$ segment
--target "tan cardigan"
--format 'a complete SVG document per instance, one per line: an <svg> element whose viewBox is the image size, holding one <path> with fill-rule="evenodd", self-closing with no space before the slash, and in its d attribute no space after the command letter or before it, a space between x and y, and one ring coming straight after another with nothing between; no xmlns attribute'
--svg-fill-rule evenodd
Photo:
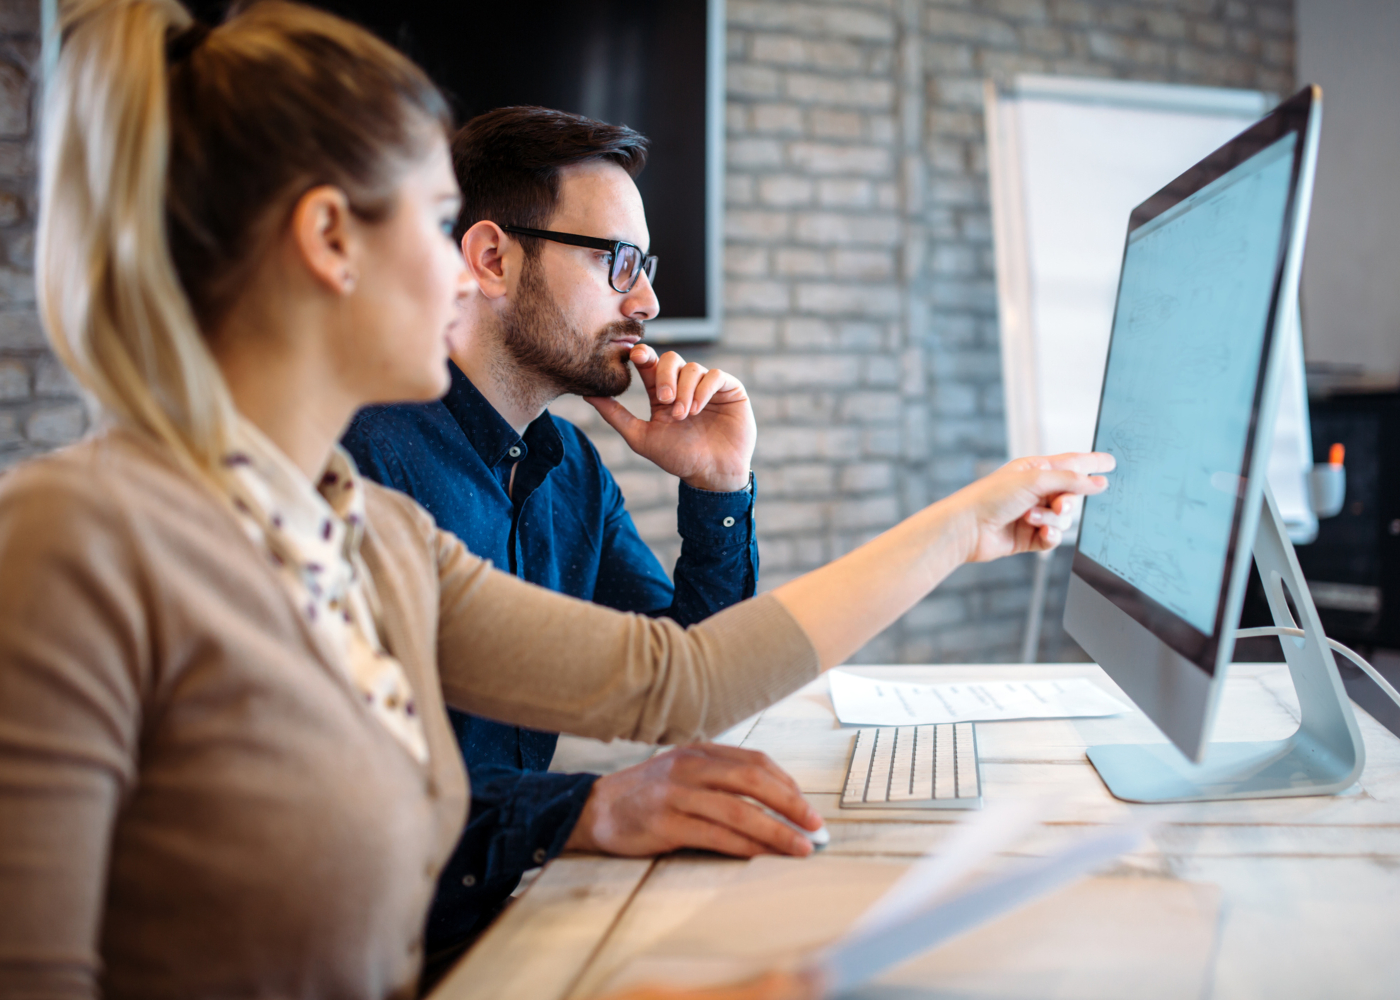
<svg viewBox="0 0 1400 1000"><path fill-rule="evenodd" d="M443 704L514 724L608 738L675 743L715 733L805 683L819 671L815 650L793 618L770 596L747 601L689 629L550 593L489 568L405 496L370 485L365 556L383 605L385 643L403 663L422 705L432 761L421 768L368 712L292 606L282 586L221 504L152 444L125 431L113 433L17 469L0 479L0 997L399 997L412 995L421 959L421 929L437 876L463 826L468 789Z"/></svg>

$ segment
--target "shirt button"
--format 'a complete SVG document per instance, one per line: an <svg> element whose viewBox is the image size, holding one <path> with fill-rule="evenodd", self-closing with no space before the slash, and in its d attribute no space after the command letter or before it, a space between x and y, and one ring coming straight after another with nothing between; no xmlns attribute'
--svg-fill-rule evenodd
<svg viewBox="0 0 1400 1000"><path fill-rule="evenodd" d="M722 521L723 526L727 528L734 526L735 522L735 518L731 516L726 516Z"/></svg>
<svg viewBox="0 0 1400 1000"><path fill-rule="evenodd" d="M469 874L464 876L461 881L463 886L470 888L476 884L476 876Z"/></svg>
<svg viewBox="0 0 1400 1000"><path fill-rule="evenodd" d="M522 452L520 446L513 446L507 451L510 458L519 458Z"/></svg>
<svg viewBox="0 0 1400 1000"><path fill-rule="evenodd" d="M533 855L533 859L536 864L543 864L547 857L547 853L545 849L541 848L536 850Z"/></svg>

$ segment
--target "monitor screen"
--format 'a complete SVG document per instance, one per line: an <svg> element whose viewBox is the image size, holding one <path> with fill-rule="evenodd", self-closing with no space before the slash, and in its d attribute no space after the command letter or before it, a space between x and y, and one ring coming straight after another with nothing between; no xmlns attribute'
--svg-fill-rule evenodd
<svg viewBox="0 0 1400 1000"><path fill-rule="evenodd" d="M1087 501L1077 551L1204 637L1213 635L1226 584L1241 488L1246 475L1269 324L1287 236L1297 134L1291 131L1163 212L1131 230L1126 247L1094 448L1114 455L1118 463L1108 491Z"/></svg>

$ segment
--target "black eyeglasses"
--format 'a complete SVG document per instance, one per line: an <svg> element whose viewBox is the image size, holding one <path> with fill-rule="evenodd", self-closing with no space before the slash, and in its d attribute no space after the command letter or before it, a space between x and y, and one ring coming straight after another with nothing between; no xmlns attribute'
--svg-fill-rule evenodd
<svg viewBox="0 0 1400 1000"><path fill-rule="evenodd" d="M612 240L507 225L500 227L506 232L518 235L530 236L564 244L608 251L611 255L609 282L614 291L625 294L633 289L644 271L650 283L654 281L658 258L654 255L647 255L636 245L623 241Z"/></svg>

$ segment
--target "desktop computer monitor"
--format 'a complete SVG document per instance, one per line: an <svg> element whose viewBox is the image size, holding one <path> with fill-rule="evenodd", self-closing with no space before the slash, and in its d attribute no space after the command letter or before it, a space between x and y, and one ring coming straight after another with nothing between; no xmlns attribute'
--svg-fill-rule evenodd
<svg viewBox="0 0 1400 1000"><path fill-rule="evenodd" d="M1147 199L1130 216L1094 446L1118 459L1106 493L1086 499L1066 604L1065 628L1189 759L1204 759L1212 718L1231 653L1261 518L1278 518L1265 498L1267 464L1282 371L1282 331L1293 319L1317 146L1321 92L1309 87ZM1280 564L1295 562L1290 545Z"/></svg>

